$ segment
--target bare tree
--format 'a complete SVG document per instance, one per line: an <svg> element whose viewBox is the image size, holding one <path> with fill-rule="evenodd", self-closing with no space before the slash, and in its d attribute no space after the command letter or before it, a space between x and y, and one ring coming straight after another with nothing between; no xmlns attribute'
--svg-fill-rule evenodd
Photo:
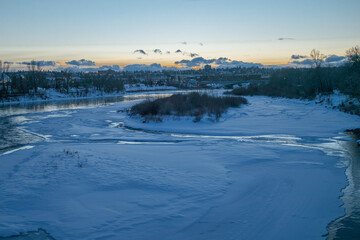
<svg viewBox="0 0 360 240"><path fill-rule="evenodd" d="M1 77L0 75L1 79L0 77L1 80L4 76L4 74L8 72L10 67L10 63L8 62L2 62L0 59L0 69Z"/></svg>
<svg viewBox="0 0 360 240"><path fill-rule="evenodd" d="M317 50L313 49L310 54L310 58L312 59L314 63L316 68L322 67L321 66L322 64L325 58L326 57L322 54L321 54L319 50Z"/></svg>
<svg viewBox="0 0 360 240"><path fill-rule="evenodd" d="M10 63L8 62L2 62L0 59L0 71L1 73L5 73L8 72L8 71L10 67Z"/></svg>
<svg viewBox="0 0 360 240"><path fill-rule="evenodd" d="M36 94L39 86L39 83L41 76L42 69L41 64L40 62L33 60L28 64L28 73L29 71L28 77L31 83L33 88L34 88L34 91Z"/></svg>
<svg viewBox="0 0 360 240"><path fill-rule="evenodd" d="M66 93L69 94L70 84L71 78L72 80L72 76L71 72L70 72L66 70L65 70L61 72L63 77L62 77L64 81L64 86L66 90Z"/></svg>
<svg viewBox="0 0 360 240"><path fill-rule="evenodd" d="M9 70L10 66L10 63L8 62L2 62L0 59L0 80L2 84L2 92L5 92L6 88L6 74Z"/></svg>
<svg viewBox="0 0 360 240"><path fill-rule="evenodd" d="M355 46L346 51L346 56L348 60L353 66L359 70L360 70L360 48L359 46Z"/></svg>
<svg viewBox="0 0 360 240"><path fill-rule="evenodd" d="M28 65L27 67L29 72L35 72L36 70L36 63L33 59Z"/></svg>

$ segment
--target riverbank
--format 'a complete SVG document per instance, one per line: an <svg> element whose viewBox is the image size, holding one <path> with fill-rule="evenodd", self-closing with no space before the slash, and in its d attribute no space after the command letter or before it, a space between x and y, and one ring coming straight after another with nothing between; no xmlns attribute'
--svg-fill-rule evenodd
<svg viewBox="0 0 360 240"><path fill-rule="evenodd" d="M348 129L344 132L350 133L355 139L355 142L356 140L358 146L360 147L360 128L357 128L353 129Z"/></svg>
<svg viewBox="0 0 360 240"><path fill-rule="evenodd" d="M240 87L223 93L227 95L248 96L267 96L277 98L277 97L290 99L313 100L316 104L320 104L333 109L338 109L343 112L351 114L360 116L360 101L359 97L356 97L341 93L339 90L335 90L331 93L321 93L313 96L289 95L282 93L282 94L270 91L267 85L257 85L251 84L246 87Z"/></svg>
<svg viewBox="0 0 360 240"><path fill-rule="evenodd" d="M0 100L0 106L3 106L11 104L39 103L44 102L54 101L75 100L88 99L110 97L116 97L123 96L126 94L146 92L167 91L173 91L178 89L170 86L155 86L153 87L131 87L127 88L122 92L116 92L106 93L101 91L95 90L91 90L85 95L80 95L75 91L70 92L69 94L63 93L58 92L53 89L45 90L41 94L35 95L30 95L28 94L23 96L8 98L10 99L4 99Z"/></svg>
<svg viewBox="0 0 360 240"><path fill-rule="evenodd" d="M188 117L173 117L165 118L163 123L150 122L144 124L140 118L137 119L129 116L125 120L125 125L135 128L142 128L154 131L162 131L190 133L194 133L194 129L199 133L204 134L209 133L217 135L223 132L229 135L234 135L271 134L275 132L279 134L290 134L302 137L331 137L350 128L356 128L359 124L354 124L356 119L360 119L360 117L342 112L325 105L319 104L315 101L269 97L263 96L247 96L249 103L237 109L231 109L220 118L218 123L206 120L195 123L188 120ZM305 107L304 111L300 110Z"/></svg>
<svg viewBox="0 0 360 240"><path fill-rule="evenodd" d="M30 144L34 147L1 155L0 189L3 194L0 200L0 236L6 236L43 228L56 239L83 239L106 238L143 239L166 239L171 235L173 239L263 239L265 235L269 239L321 239L329 223L344 214L339 197L343 188L347 185L344 173L348 160L338 142L348 141L347 136L340 133L347 128L356 128L360 118L310 102L262 97L248 97L249 104L237 109L231 109L217 122L203 120L197 123L183 119L177 120L169 119L160 123L142 123L139 119L129 118L126 113L118 110L130 108L136 101L121 102L106 106L83 109L70 109L39 113L27 114L22 125L27 131L47 136L47 141Z"/></svg>

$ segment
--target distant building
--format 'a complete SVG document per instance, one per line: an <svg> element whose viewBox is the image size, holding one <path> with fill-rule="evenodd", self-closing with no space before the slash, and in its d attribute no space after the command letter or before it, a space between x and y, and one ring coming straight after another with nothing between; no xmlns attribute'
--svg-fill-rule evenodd
<svg viewBox="0 0 360 240"><path fill-rule="evenodd" d="M117 72L111 69L107 69L109 70L99 70L98 73L100 75L105 75L114 74Z"/></svg>
<svg viewBox="0 0 360 240"><path fill-rule="evenodd" d="M4 87L5 90L5 86L6 84L11 82L11 78L7 75L4 73L0 73L0 87L1 91ZM9 87L11 86L8 86L7 89L11 89Z"/></svg>
<svg viewBox="0 0 360 240"><path fill-rule="evenodd" d="M0 76L0 80L6 83L9 82L11 82L11 78L7 75L4 73L0 73L1 75Z"/></svg>
<svg viewBox="0 0 360 240"><path fill-rule="evenodd" d="M212 68L211 65L205 65L204 67L204 71L211 71Z"/></svg>

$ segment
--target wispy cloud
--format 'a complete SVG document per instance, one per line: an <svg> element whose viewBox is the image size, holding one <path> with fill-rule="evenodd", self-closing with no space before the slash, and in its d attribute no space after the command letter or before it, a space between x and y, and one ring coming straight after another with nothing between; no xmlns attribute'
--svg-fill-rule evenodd
<svg viewBox="0 0 360 240"><path fill-rule="evenodd" d="M295 38L287 38L281 37L277 39L278 41L291 40L295 40Z"/></svg>
<svg viewBox="0 0 360 240"><path fill-rule="evenodd" d="M162 54L162 51L159 49L155 49L152 51L156 54Z"/></svg>
<svg viewBox="0 0 360 240"><path fill-rule="evenodd" d="M134 53L139 53L144 55L148 55L147 54L144 50L140 49L136 50L132 53L136 54Z"/></svg>
<svg viewBox="0 0 360 240"><path fill-rule="evenodd" d="M200 55L196 53L190 53L183 51L179 49L174 52L177 54L181 54L185 56L190 56L192 58L197 57Z"/></svg>

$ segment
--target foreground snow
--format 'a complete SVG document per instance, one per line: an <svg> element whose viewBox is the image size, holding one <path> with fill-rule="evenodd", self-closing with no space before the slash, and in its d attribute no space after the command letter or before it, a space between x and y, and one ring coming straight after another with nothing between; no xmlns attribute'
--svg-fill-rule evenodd
<svg viewBox="0 0 360 240"><path fill-rule="evenodd" d="M232 109L218 122L212 122L205 119L199 123L184 119L144 124L138 119L129 118L123 111L134 102L122 102L114 105L77 110L67 110L28 115L23 127L46 138L45 142L34 144L0 156L0 235L4 236L43 228L57 239L321 239L329 222L344 214L339 197L346 183L343 167L348 163L341 144L347 138L338 132L358 126L360 118L319 106L311 102L260 97L249 97L250 104L239 109Z"/></svg>

